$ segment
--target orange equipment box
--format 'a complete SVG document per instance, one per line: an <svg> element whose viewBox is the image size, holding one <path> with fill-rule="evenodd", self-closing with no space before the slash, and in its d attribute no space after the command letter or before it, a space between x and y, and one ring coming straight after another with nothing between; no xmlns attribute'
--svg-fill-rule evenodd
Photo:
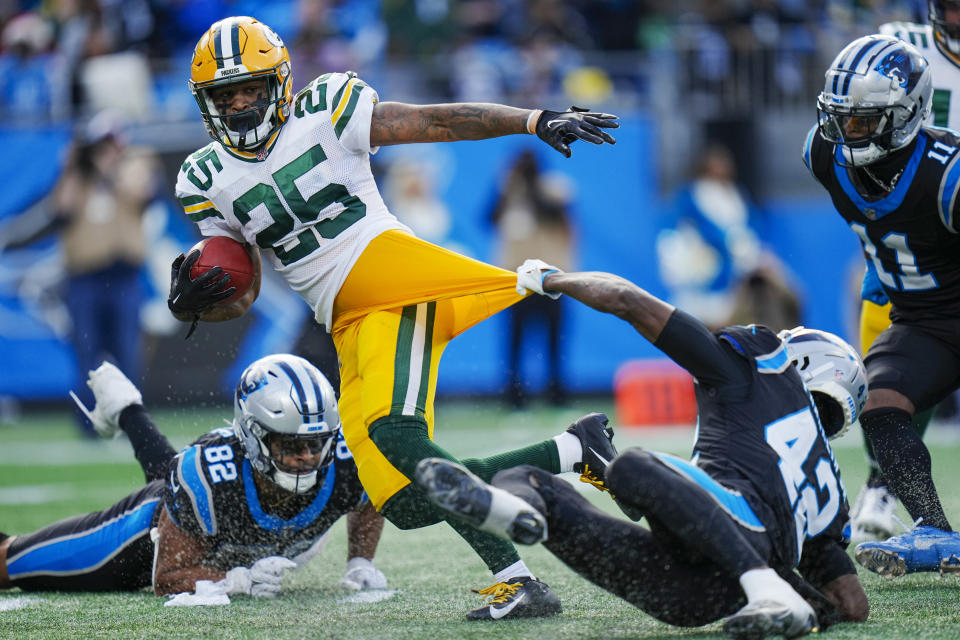
<svg viewBox="0 0 960 640"><path fill-rule="evenodd" d="M669 359L629 360L619 367L614 377L615 406L618 424L625 426L657 426L668 425L689 426L695 424L697 413L693 377L685 370Z"/></svg>

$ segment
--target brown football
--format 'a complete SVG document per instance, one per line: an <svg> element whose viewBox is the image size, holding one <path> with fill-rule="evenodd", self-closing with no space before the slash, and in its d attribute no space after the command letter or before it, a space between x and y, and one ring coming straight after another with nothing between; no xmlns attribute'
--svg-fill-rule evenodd
<svg viewBox="0 0 960 640"><path fill-rule="evenodd" d="M236 292L230 297L217 304L227 304L244 295L250 288L254 279L254 265L244 245L226 236L213 236L205 239L197 243L191 250L199 249L201 254L198 260L193 264L190 274L191 278L195 278L212 268L218 266L226 273L230 273L231 277L228 287L236 287Z"/></svg>

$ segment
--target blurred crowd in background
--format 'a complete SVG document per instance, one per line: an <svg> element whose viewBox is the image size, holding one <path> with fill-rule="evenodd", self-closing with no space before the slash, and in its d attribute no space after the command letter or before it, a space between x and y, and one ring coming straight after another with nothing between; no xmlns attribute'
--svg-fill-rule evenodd
<svg viewBox="0 0 960 640"><path fill-rule="evenodd" d="M567 267L605 268L636 279L713 323L765 321L779 328L811 320L809 295L794 257L782 258L774 247L795 241L789 217L776 216L816 189L797 158L801 141L815 118L814 103L826 64L845 43L891 20L927 21L925 0L226 0L0 0L0 137L12 155L0 169L9 185L0 209L0 346L7 364L26 357L45 363L33 378L0 366L0 420L17 399L58 400L106 353L161 402L180 384L211 396L223 380L233 381L248 361L272 351L296 351L313 359L335 380L337 363L324 332L313 324L305 305L267 274L260 305L249 318L184 345L164 302L171 259L199 238L171 199L176 172L185 155L209 142L187 84L192 48L211 23L228 15L252 15L281 34L293 59L295 91L322 72L354 70L386 99L410 102L485 101L557 109L576 104L619 114L627 125L617 136L628 145L608 154L623 183L591 200L578 158L560 166L549 150L510 141L454 152L441 145L384 150L372 160L385 198L396 215L428 240L512 269L533 239L556 241L536 250ZM520 408L538 388L552 403L565 403L570 392L597 390L611 379L602 347L573 355L569 333L590 334L562 304L518 305L486 341L507 404ZM215 376L191 364L203 348L228 355ZM543 343L529 349L529 328L544 327ZM490 184L471 194L456 186L464 173L473 185ZM844 290L845 257L831 286ZM471 369L463 369L477 389L490 389ZM828 315L821 328L849 334ZM118 231L121 223L140 227L138 232ZM118 292L125 305L108 308ZM607 360L624 356L612 345ZM798 229L819 229L807 220Z"/></svg>
<svg viewBox="0 0 960 640"><path fill-rule="evenodd" d="M537 104L563 94L596 102L639 100L649 95L657 68L687 66L695 99L710 102L738 65L758 65L769 80L754 87L795 97L821 76L820 63L851 38L872 31L879 23L898 18L923 22L927 8L922 0L270 0L1 0L0 106L5 118L52 119L76 117L121 99L130 115L141 118L180 118L191 102L184 94L183 60L188 60L194 45L210 23L226 15L255 15L284 36L301 82L329 69L353 69L365 78L393 77L401 100L409 96L440 100L504 101L525 106ZM136 78L140 86L125 85L122 97L109 90L119 78Z"/></svg>

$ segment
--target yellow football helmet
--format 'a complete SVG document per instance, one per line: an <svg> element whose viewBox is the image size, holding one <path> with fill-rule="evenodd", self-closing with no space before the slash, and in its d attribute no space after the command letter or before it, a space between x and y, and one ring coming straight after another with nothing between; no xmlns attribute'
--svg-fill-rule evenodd
<svg viewBox="0 0 960 640"><path fill-rule="evenodd" d="M268 26L250 17L238 16L223 19L213 24L201 38L193 54L189 86L198 104L208 133L226 146L243 151L257 148L266 142L274 131L280 128L288 118L292 99L292 74L289 54L280 37ZM221 113L213 99L213 91L226 86L263 78L266 82L267 95L253 104L253 108L235 113Z"/></svg>

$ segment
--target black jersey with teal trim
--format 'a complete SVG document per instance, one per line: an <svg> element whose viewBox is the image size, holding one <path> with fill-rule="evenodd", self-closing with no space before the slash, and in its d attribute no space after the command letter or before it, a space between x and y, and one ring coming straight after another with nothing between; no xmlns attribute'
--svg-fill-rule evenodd
<svg viewBox="0 0 960 640"><path fill-rule="evenodd" d="M958 217L960 213L960 153L960 133L933 127L922 128L905 167L892 192L877 200L865 198L857 189L850 170L839 165L840 148L826 141L815 126L808 134L803 151L804 162L816 178L827 190L837 210L860 239L866 260L875 272L886 296L893 303L892 320L914 321L926 318L960 317L960 241Z"/></svg>
<svg viewBox="0 0 960 640"><path fill-rule="evenodd" d="M701 323L677 309L655 344L695 376L698 413L697 435L692 462L725 488L742 493L767 531L782 566L791 569L798 565L804 545L815 539L830 538L844 545L843 530L848 520L848 503L838 467L818 419L812 400L795 368L788 361L783 343L771 330L761 326L730 326L711 334Z"/></svg>
<svg viewBox="0 0 960 640"><path fill-rule="evenodd" d="M258 497L252 466L245 456L241 442L232 429L224 428L211 431L180 452L171 464L170 476L164 496L166 509L174 522L187 533L206 539L210 544L210 551L201 563L225 570L238 566L247 566L264 557L278 555L291 558L305 551L338 519L367 500L352 457L341 439L334 463L318 474L317 485L306 494L290 496L296 514L286 520L264 511Z"/></svg>

